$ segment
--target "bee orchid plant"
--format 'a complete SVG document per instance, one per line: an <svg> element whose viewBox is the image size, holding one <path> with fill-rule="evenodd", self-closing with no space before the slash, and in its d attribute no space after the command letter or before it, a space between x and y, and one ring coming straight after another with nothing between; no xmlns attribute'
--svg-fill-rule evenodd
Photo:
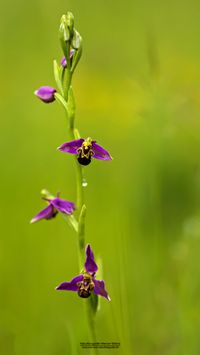
<svg viewBox="0 0 200 355"><path fill-rule="evenodd" d="M94 327L94 315L96 314L98 302L98 297L101 296L108 300L111 300L106 290L104 280L96 280L96 273L98 269L91 246L85 242L85 220L86 208L83 191L83 168L91 163L92 159L105 160L111 160L112 158L109 152L91 138L81 138L77 128L75 128L75 101L72 88L72 80L75 69L82 55L82 38L74 26L74 17L71 12L67 12L67 14L62 16L59 31L60 41L64 56L62 58L59 64L54 59L54 75L57 88L46 86L42 86L35 91L35 95L43 102L48 104L57 101L64 108L68 123L68 132L70 141L62 144L58 149L62 152L72 154L76 156L75 163L77 172L76 186L77 184L77 199L76 204L72 202L60 198L59 194L55 197L45 190L42 191L42 197L48 205L32 218L31 223L39 221L43 219L49 220L54 218L59 212L64 216L77 234L78 242L78 248L81 263L80 268L80 274L72 279L70 282L64 282L57 286L55 290L74 291L82 298L87 299L89 312L87 313L90 326ZM84 270L81 269L85 258ZM76 210L76 218L73 212Z"/></svg>

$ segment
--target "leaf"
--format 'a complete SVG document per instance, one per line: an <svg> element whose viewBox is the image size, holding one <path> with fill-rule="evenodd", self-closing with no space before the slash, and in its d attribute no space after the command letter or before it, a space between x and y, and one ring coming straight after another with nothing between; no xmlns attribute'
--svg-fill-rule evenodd
<svg viewBox="0 0 200 355"><path fill-rule="evenodd" d="M75 100L73 92L72 87L70 87L68 93L68 97L67 106L68 114L70 118L70 119L74 119L75 113Z"/></svg>
<svg viewBox="0 0 200 355"><path fill-rule="evenodd" d="M85 226L86 209L86 207L87 206L83 205L80 213L78 224L78 230L79 244L81 248L81 250L84 246L84 242Z"/></svg>
<svg viewBox="0 0 200 355"><path fill-rule="evenodd" d="M87 206L83 205L80 213L79 222L79 235L84 235L85 224L86 208L86 207Z"/></svg>
<svg viewBox="0 0 200 355"><path fill-rule="evenodd" d="M73 73L81 57L82 53L82 40L81 38L81 43L80 47L76 51L73 57L73 59L71 71Z"/></svg>
<svg viewBox="0 0 200 355"><path fill-rule="evenodd" d="M78 223L74 215L63 215L63 218L66 220L70 227L72 227L72 228L77 234L78 230Z"/></svg>
<svg viewBox="0 0 200 355"><path fill-rule="evenodd" d="M81 137L79 132L77 128L75 128L74 131L74 135L75 139L80 139Z"/></svg>
<svg viewBox="0 0 200 355"><path fill-rule="evenodd" d="M53 62L54 76L57 86L62 95L63 95L62 78L61 80L62 74L62 69L63 69L61 65L60 67L55 59Z"/></svg>
<svg viewBox="0 0 200 355"><path fill-rule="evenodd" d="M58 93L55 93L54 96L57 102L59 102L59 105L60 103L67 112L68 114L68 107L67 103L63 97Z"/></svg>

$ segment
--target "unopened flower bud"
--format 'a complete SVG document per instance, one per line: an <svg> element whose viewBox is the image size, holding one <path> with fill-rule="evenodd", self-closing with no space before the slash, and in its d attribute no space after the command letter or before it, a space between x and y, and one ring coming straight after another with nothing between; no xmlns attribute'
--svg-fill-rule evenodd
<svg viewBox="0 0 200 355"><path fill-rule="evenodd" d="M70 33L70 36L73 36L74 22L74 17L72 13L71 12L67 12L67 14L65 16L65 20Z"/></svg>
<svg viewBox="0 0 200 355"><path fill-rule="evenodd" d="M60 39L62 47L65 57L68 57L69 50L72 38L73 38L74 32L74 17L72 13L71 12L67 12L67 14L62 16L59 30Z"/></svg>
<svg viewBox="0 0 200 355"><path fill-rule="evenodd" d="M67 61L65 57L64 56L61 60L60 64L64 67L62 68L67 68ZM71 50L70 51L70 60L71 60L75 52L75 50L73 49Z"/></svg>
<svg viewBox="0 0 200 355"><path fill-rule="evenodd" d="M74 30L72 41L72 47L77 50L82 46L82 38L77 30Z"/></svg>
<svg viewBox="0 0 200 355"><path fill-rule="evenodd" d="M56 89L52 87L48 86L43 86L41 87L35 91L35 95L44 102L47 103L53 102L55 99L54 95L56 91Z"/></svg>
<svg viewBox="0 0 200 355"><path fill-rule="evenodd" d="M66 19L66 15L63 15L61 18L60 29L59 27L60 39L63 40L65 42L67 42L70 38L70 32L68 28Z"/></svg>

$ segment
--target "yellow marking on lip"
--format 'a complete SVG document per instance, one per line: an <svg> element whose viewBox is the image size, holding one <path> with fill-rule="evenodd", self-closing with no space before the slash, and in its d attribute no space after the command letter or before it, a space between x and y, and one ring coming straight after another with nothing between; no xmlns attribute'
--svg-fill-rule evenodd
<svg viewBox="0 0 200 355"><path fill-rule="evenodd" d="M92 146L92 144L90 142L84 141L82 145L83 147L88 148Z"/></svg>

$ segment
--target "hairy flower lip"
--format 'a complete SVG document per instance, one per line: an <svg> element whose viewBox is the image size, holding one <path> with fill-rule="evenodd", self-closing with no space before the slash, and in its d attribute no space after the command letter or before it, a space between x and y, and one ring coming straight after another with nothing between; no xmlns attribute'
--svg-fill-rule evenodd
<svg viewBox="0 0 200 355"><path fill-rule="evenodd" d="M32 218L30 222L31 224L39 221L43 219L49 220L50 219L54 218L57 214L59 212L69 215L73 214L73 213L75 209L76 208L74 203L66 200L64 200L58 197L57 197L49 199L45 198L44 198L47 202L48 204L49 205L42 210L35 216Z"/></svg>
<svg viewBox="0 0 200 355"><path fill-rule="evenodd" d="M85 298L89 297L92 292L93 292L97 295L101 296L105 298L109 301L111 300L105 288L105 285L104 280L97 280L96 277L96 272L98 269L98 267L94 259L94 255L90 245L89 243L86 247L86 258L85 263L84 265L85 269L82 273L82 274L76 276L69 282L63 282L55 288L56 290L60 291L73 291L78 293L80 297L84 297ZM84 292L84 286L85 288L86 286L84 295L80 295L80 288L82 288Z"/></svg>

